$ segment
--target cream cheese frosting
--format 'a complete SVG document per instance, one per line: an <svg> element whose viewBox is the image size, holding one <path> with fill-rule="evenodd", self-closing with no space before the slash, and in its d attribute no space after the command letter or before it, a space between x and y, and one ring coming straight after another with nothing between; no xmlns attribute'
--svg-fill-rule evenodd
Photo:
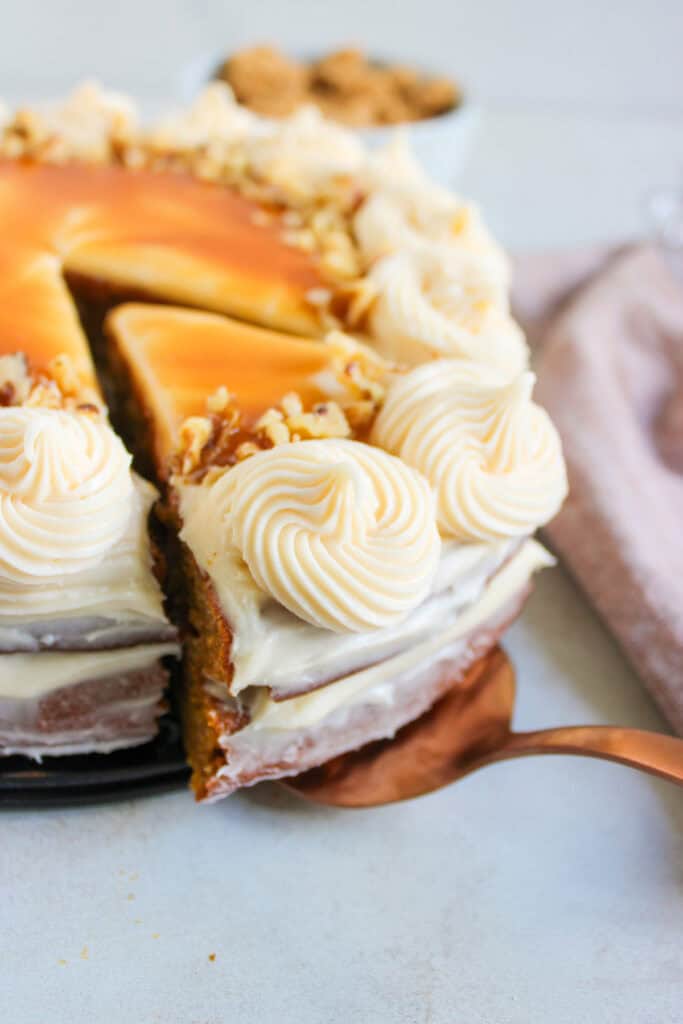
<svg viewBox="0 0 683 1024"><path fill-rule="evenodd" d="M259 121L247 109L236 102L231 88L225 82L212 82L203 90L190 107L179 110L165 116L149 129L145 135L146 141L160 148L166 147L181 148L206 147L210 150L222 145L242 142L255 131Z"/></svg>
<svg viewBox="0 0 683 1024"><path fill-rule="evenodd" d="M433 499L427 481L402 461L380 450L354 441L328 439L283 444L250 457L204 487L199 509L203 535L210 535L213 552L205 559L209 565L223 548L233 549L244 563L257 587L298 617L320 628L341 632L377 629L405 618L429 593L439 559L440 542L435 522ZM196 520L187 504L182 509L184 524L180 536L193 547L197 539Z"/></svg>
<svg viewBox="0 0 683 1024"><path fill-rule="evenodd" d="M161 643L108 651L51 652L7 654L0 657L0 700L32 700L66 687L74 686L82 682L124 674L153 666L161 657L178 655L179 649L177 643Z"/></svg>
<svg viewBox="0 0 683 1024"><path fill-rule="evenodd" d="M435 360L394 379L373 428L372 440L416 468L429 480L435 491L439 526L444 535L466 542L526 536L554 516L567 493L567 477L559 437L547 413L531 400L535 376L527 371L509 381L493 368L456 360Z"/></svg>
<svg viewBox="0 0 683 1024"><path fill-rule="evenodd" d="M242 732L265 730L289 731L310 728L338 713L348 714L358 704L385 705L393 703L395 686L406 676L418 670L423 671L436 659L442 658L460 644L465 644L468 634L492 619L527 585L532 575L540 569L553 564L553 559L537 541L527 540L520 549L491 580L477 599L462 612L450 625L399 654L307 694L284 701L274 701L266 688L256 689L250 709L251 722ZM230 747L231 737L225 737L226 747Z"/></svg>
<svg viewBox="0 0 683 1024"><path fill-rule="evenodd" d="M31 110L32 131L38 133L46 140L59 140L59 145L70 158L103 159L108 157L111 138L117 134L131 133L136 130L138 119L135 104L124 94L104 89L95 81L85 81L64 99L44 104L40 108Z"/></svg>
<svg viewBox="0 0 683 1024"><path fill-rule="evenodd" d="M392 143L370 156L365 173L365 183L369 193L355 215L353 224L355 236L366 262L371 263L393 252L434 244L452 247L476 260L502 302L506 303L510 280L510 269L507 256L486 227L476 206L462 199L430 180L413 156L403 136L398 133Z"/></svg>
<svg viewBox="0 0 683 1024"><path fill-rule="evenodd" d="M0 408L0 584L3 588L41 586L51 578L78 573L99 564L120 539L129 521L133 485L130 470L130 457L120 440L99 416L56 409L25 407Z"/></svg>
<svg viewBox="0 0 683 1024"><path fill-rule="evenodd" d="M528 354L523 334L500 301L496 288L474 260L446 247L423 246L399 251L380 260L370 271L368 279L375 295L369 318L370 332L375 346L384 357L409 365L414 365L434 357L459 357L493 365L511 377L526 366Z"/></svg>
<svg viewBox="0 0 683 1024"><path fill-rule="evenodd" d="M364 148L355 135L327 119L313 106L301 109L291 116L276 122L255 121L262 126L251 133L246 145L247 156L253 169L270 183L283 188L288 194L304 198L322 191L333 179L354 174L363 167L366 157Z"/></svg>
<svg viewBox="0 0 683 1024"><path fill-rule="evenodd" d="M478 598L487 581L514 552L517 542L477 544L444 543L429 594L423 602L398 623L362 632L334 633L306 622L285 608L258 587L235 546L223 545L216 550L215 533L205 495L206 488L196 483L180 487L181 511L184 523L182 535L200 566L207 574L233 633L231 657L234 668L229 690L235 695L252 686L270 686L280 699L346 675L354 669L380 661L417 642L448 624L461 609Z"/></svg>
<svg viewBox="0 0 683 1024"><path fill-rule="evenodd" d="M68 637L76 630L80 646L95 646L106 637L106 645L117 646L120 641L112 642L117 637L130 637L135 622L143 636L151 625L156 629L166 624L161 589L153 573L147 523L151 507L158 495L155 487L133 474L133 492L129 507L129 518L121 537L103 560L76 573L42 578L39 582L23 584L5 580L0 582L0 650L35 649L41 636L40 646L49 646L50 635L56 645L58 636Z"/></svg>

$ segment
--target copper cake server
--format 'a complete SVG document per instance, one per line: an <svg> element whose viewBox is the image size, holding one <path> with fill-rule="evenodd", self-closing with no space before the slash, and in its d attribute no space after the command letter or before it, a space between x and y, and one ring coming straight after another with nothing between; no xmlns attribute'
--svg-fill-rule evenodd
<svg viewBox="0 0 683 1024"><path fill-rule="evenodd" d="M432 792L486 765L506 759L533 754L569 754L612 760L683 785L683 739L638 729L607 726L573 726L521 733L512 732L510 725L515 697L515 675L507 655L498 647L474 667L463 683L458 685L421 718L405 727L391 740L378 742L344 755L283 783L289 790L315 803L347 807L369 807L396 802Z"/></svg>

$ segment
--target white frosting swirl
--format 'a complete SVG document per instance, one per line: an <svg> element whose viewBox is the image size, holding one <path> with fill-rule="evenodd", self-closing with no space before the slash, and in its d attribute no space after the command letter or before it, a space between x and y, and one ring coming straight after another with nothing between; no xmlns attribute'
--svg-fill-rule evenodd
<svg viewBox="0 0 683 1024"><path fill-rule="evenodd" d="M401 457L427 477L436 493L438 523L443 534L464 541L486 541L527 535L554 516L567 493L566 473L558 434L546 412L530 400L535 378L531 372L524 372L509 382L493 369L454 360L439 360L427 363L395 380L373 428L372 441Z"/></svg>
<svg viewBox="0 0 683 1024"><path fill-rule="evenodd" d="M238 104L229 85L225 82L213 81L201 92L190 106L165 116L145 135L146 140L156 146L168 146L181 148L192 148L200 146L211 148L225 143L240 142L257 129L261 121L246 108Z"/></svg>
<svg viewBox="0 0 683 1024"><path fill-rule="evenodd" d="M434 503L427 481L404 463L383 451L355 441L327 439L284 444L255 455L234 467L210 485L215 521L223 537L216 542L232 544L239 551L259 587L295 615L316 626L339 632L377 629L401 620L427 597L439 560L440 542L435 521Z"/></svg>
<svg viewBox="0 0 683 1024"><path fill-rule="evenodd" d="M528 353L522 332L499 301L496 289L473 261L444 247L423 247L393 254L379 261L368 275L377 295L370 314L370 331L376 347L384 357L411 365L439 356L455 356L495 366L511 377L526 366Z"/></svg>
<svg viewBox="0 0 683 1024"><path fill-rule="evenodd" d="M326 119L314 106L302 108L290 117L281 120L247 140L247 157L252 168L269 182L297 196L308 197L323 189L328 182L338 176L351 175L358 171L365 161L365 152L361 143L353 133Z"/></svg>
<svg viewBox="0 0 683 1024"><path fill-rule="evenodd" d="M111 136L116 130L129 136L135 132L137 125L137 111L132 101L125 95L102 89L97 82L84 82L63 100L46 104L31 113L42 136L60 138L73 158L77 156L87 160L105 159L109 153Z"/></svg>
<svg viewBox="0 0 683 1024"><path fill-rule="evenodd" d="M130 456L106 422L88 415L46 408L9 407L0 409L0 581L32 586L52 577L79 572L98 563L121 537L129 521L133 486L130 470Z"/></svg>
<svg viewBox="0 0 683 1024"><path fill-rule="evenodd" d="M398 250L415 248L428 243L451 246L476 260L481 272L487 276L501 302L506 302L510 281L509 262L501 246L496 242L484 223L476 206L466 202L429 179L402 138L398 136L389 146L371 156L366 171L366 185L369 195L354 217L354 231L363 256L369 263Z"/></svg>

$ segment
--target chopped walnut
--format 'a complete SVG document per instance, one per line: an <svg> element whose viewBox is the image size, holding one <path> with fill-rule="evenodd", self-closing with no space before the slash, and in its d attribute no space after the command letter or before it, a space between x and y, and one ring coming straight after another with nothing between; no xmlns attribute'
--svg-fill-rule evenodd
<svg viewBox="0 0 683 1024"><path fill-rule="evenodd" d="M378 411L378 403L368 400L360 400L344 406L344 412L349 425L353 433L357 433L366 431L372 423Z"/></svg>
<svg viewBox="0 0 683 1024"><path fill-rule="evenodd" d="M385 360L369 346L340 331L336 330L328 333L324 341L330 348L345 382L357 399L369 399L377 405L383 401L387 376L395 369L394 365Z"/></svg>
<svg viewBox="0 0 683 1024"><path fill-rule="evenodd" d="M255 431L257 435L261 435L274 446L280 444L286 443L290 441L290 431L284 419L283 413L277 409L273 408L266 411L259 419L255 425Z"/></svg>
<svg viewBox="0 0 683 1024"><path fill-rule="evenodd" d="M64 403L62 395L56 383L50 379L45 381L38 383L33 387L28 397L23 404L29 407L34 407L50 409L58 409L63 408Z"/></svg>
<svg viewBox="0 0 683 1024"><path fill-rule="evenodd" d="M234 400L225 386L221 386L211 395L206 399L206 407L209 412L219 414L225 412Z"/></svg>
<svg viewBox="0 0 683 1024"><path fill-rule="evenodd" d="M63 394L67 396L73 396L79 392L81 385L80 379L72 360L67 354L62 354L55 357L48 366L48 373L56 383Z"/></svg>
<svg viewBox="0 0 683 1024"><path fill-rule="evenodd" d="M281 401L281 404L284 415L288 418L299 415L303 412L303 404L299 395L292 392L285 395Z"/></svg>
<svg viewBox="0 0 683 1024"><path fill-rule="evenodd" d="M347 304L345 320L352 327L357 328L363 324L378 294L379 289L376 283L368 277L358 277L345 285L340 293Z"/></svg>
<svg viewBox="0 0 683 1024"><path fill-rule="evenodd" d="M31 390L32 382L27 359L23 353L13 353L0 357L0 405L19 405L26 401Z"/></svg>
<svg viewBox="0 0 683 1024"><path fill-rule="evenodd" d="M26 405L30 407L54 409L67 409L86 414L99 416L103 415L102 401L98 393L91 387L84 387L69 357L65 355L56 356L45 372L36 371L30 364L24 353L18 352L0 356L0 406Z"/></svg>
<svg viewBox="0 0 683 1024"><path fill-rule="evenodd" d="M343 410L336 402L330 401L315 406L311 412L303 412L287 417L286 425L293 438L302 440L316 438L337 438L350 436L351 430L349 423Z"/></svg>
<svg viewBox="0 0 683 1024"><path fill-rule="evenodd" d="M105 92L92 83L85 83L62 102L48 105L40 109L19 109L3 126L0 135L0 154L11 157L30 157L47 162L60 163L73 159L101 162L111 160L117 148L133 137L135 130L135 113L131 105L124 97Z"/></svg>
<svg viewBox="0 0 683 1024"><path fill-rule="evenodd" d="M212 422L206 417L194 416L186 419L180 427L180 447L183 454L182 461L182 472L186 475L198 467L203 449L211 437L212 433Z"/></svg>
<svg viewBox="0 0 683 1024"><path fill-rule="evenodd" d="M247 441L238 446L235 453L238 461L242 461L250 456L258 453L263 450L259 445L251 441Z"/></svg>

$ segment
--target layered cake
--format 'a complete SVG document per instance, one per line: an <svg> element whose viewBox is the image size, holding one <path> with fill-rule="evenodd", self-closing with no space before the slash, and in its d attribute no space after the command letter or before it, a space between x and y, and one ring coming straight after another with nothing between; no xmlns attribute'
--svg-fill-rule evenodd
<svg viewBox="0 0 683 1024"><path fill-rule="evenodd" d="M33 348L29 331L19 353L11 340L0 342L0 490L2 506L0 553L0 752L35 756L111 750L143 742L154 736L167 679L161 658L177 654L176 632L165 616L147 523L156 492L152 485L131 471L131 457L110 426L98 392L85 340L78 346L73 336L68 356L57 337L52 353L46 337ZM12 295L5 293L3 312L8 315Z"/></svg>
<svg viewBox="0 0 683 1024"><path fill-rule="evenodd" d="M497 369L458 359L432 360L410 370L391 365L348 336L332 333L322 343L285 337L218 317L169 308L125 305L110 313L106 327L132 389L152 418L149 438L160 473L167 474L169 511L178 536L177 561L186 598L184 732L198 797L211 799L256 781L295 773L396 730L426 710L489 649L520 610L534 572L551 561L530 533L554 513L566 487L558 438L546 414L531 401L532 375L525 371L509 380ZM178 360L175 347L159 344L162 337L207 353L214 381L228 382L202 398L203 373Z"/></svg>
<svg viewBox="0 0 683 1024"><path fill-rule="evenodd" d="M214 85L192 110L142 130L123 101L89 90L52 111L16 114L3 129L0 205L13 230L0 256L6 299L0 306L0 336L9 359L67 368L97 393L79 311L122 434L161 492L168 593L183 643L183 726L196 796L207 801L263 779L292 775L397 730L424 712L491 647L522 607L533 573L551 560L531 534L556 513L567 488L558 436L544 411L534 404L525 341L508 312L508 265L474 208L431 184L402 147L368 156L355 137L309 110L271 125L237 107L226 88ZM171 638L146 634L139 620L153 618L142 601L118 617L105 609L95 635L108 637L96 649L80 595L72 622L48 633L53 651L13 646L4 658L43 658L44 677L66 694L79 685L57 673L54 636L69 637L68 658L147 650L157 658ZM93 572L107 601L116 603L107 550L133 536L120 507L108 497L92 509L93 536L75 527L67 552L70 573ZM151 493L130 471L126 455L97 402L84 401L70 384L51 413L96 425L110 443L100 445L102 493L128 479L130 494ZM57 489L69 482L58 441L24 460L39 503L46 492L35 464ZM9 426L1 477L10 501L22 492ZM32 422L44 413L32 397L40 382L12 397L8 412ZM35 546L34 573L61 573L54 550ZM29 699L31 672L18 661L13 685ZM145 533L138 531L137 564L150 566ZM45 640L30 615L16 634Z"/></svg>

